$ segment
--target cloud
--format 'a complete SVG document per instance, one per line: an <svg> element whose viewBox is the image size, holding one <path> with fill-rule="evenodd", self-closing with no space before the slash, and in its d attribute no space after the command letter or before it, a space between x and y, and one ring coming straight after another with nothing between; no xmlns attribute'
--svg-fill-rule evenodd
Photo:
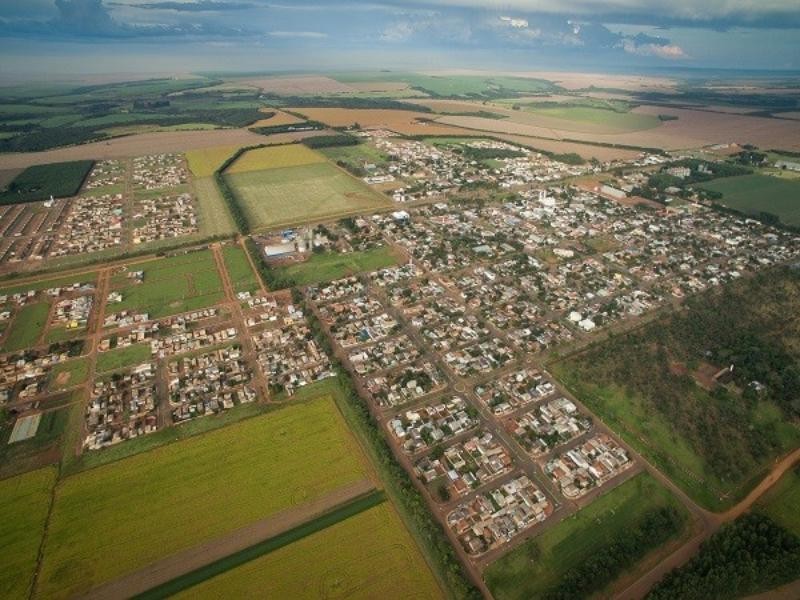
<svg viewBox="0 0 800 600"><path fill-rule="evenodd" d="M529 27L529 23L526 19L522 19L505 16L501 16L500 20L506 23L511 27L517 29L526 29Z"/></svg>
<svg viewBox="0 0 800 600"><path fill-rule="evenodd" d="M168 10L180 12L215 12L241 10L254 8L258 5L247 2L228 2L217 0L199 0L186 2L182 2L169 0L153 2L141 4L131 4L115 3L109 5L116 6L121 6L151 10Z"/></svg>
<svg viewBox="0 0 800 600"><path fill-rule="evenodd" d="M652 43L639 45L630 40L626 40L623 44L623 48L626 53L641 56L652 56L667 60L685 60L690 58L680 46L672 44L654 44Z"/></svg>
<svg viewBox="0 0 800 600"><path fill-rule="evenodd" d="M317 39L327 38L328 34L323 32L311 31L270 31L266 35L276 38L294 38Z"/></svg>
<svg viewBox="0 0 800 600"><path fill-rule="evenodd" d="M55 0L55 5L58 11L58 16L53 24L57 29L79 34L106 34L114 32L120 33L123 28L113 19L101 0Z"/></svg>

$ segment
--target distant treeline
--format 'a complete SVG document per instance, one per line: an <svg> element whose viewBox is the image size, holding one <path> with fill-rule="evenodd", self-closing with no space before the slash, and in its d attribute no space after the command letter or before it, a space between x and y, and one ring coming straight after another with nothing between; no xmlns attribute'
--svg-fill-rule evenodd
<svg viewBox="0 0 800 600"><path fill-rule="evenodd" d="M357 137L346 134L338 134L336 135L327 135L308 137L301 140L301 143L310 148L314 149L345 146L353 146L358 145L362 142Z"/></svg>
<svg viewBox="0 0 800 600"><path fill-rule="evenodd" d="M308 131L321 130L327 127L325 124L318 121L309 120L304 122L299 123L252 127L250 130L256 133L264 135L269 135L283 133L299 132Z"/></svg>
<svg viewBox="0 0 800 600"><path fill-rule="evenodd" d="M272 94L266 94L262 97L267 100L269 104L284 107L309 108L339 108L362 109L383 109L406 110L418 112L433 112L429 107L387 98L332 97L304 96L283 96Z"/></svg>

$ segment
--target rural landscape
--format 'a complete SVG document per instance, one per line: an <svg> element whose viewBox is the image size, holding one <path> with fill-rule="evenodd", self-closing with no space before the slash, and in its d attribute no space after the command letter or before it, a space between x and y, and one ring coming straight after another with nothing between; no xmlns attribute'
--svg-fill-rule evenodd
<svg viewBox="0 0 800 600"><path fill-rule="evenodd" d="M589 53L601 27L614 40L597 55L641 60L624 69L505 65L388 67L382 64L291 67L292 58L338 52L328 35L312 30L321 17L357 38L356 7L269 7L309 30L271 30L266 36L288 63L284 68L208 67L147 72L147 55L167 34L226 53L247 28L226 29L229 13L261 15L260 3L58 0L50 21L0 12L0 43L12 50L53 31L67 48L107 48L109 64L132 51L140 72L77 71L57 76L0 74L0 502L7 512L0 525L0 597L12 599L220 598L569 600L583 598L674 600L800 598L800 76L789 68L710 68L666 38L574 20L558 39L573 52ZM557 44L533 26L556 18L522 1L514 17L458 2L425 8L372 7L370 14L403 14L414 31L385 28L378 43L411 58L439 26L445 41L429 51L467 52L453 22L472 14L474 50L490 57L500 51L481 37L508 31L509 53ZM710 16L717 36L787 18L776 39L800 40L797 7L785 13ZM647 26L710 31L713 26L665 13ZM136 21L136 11L152 11L165 22ZM648 20L635 9L624 20L629 28ZM653 67L666 56L695 66ZM33 63L55 69L57 51ZM619 14L598 9L595 19L608 23Z"/></svg>

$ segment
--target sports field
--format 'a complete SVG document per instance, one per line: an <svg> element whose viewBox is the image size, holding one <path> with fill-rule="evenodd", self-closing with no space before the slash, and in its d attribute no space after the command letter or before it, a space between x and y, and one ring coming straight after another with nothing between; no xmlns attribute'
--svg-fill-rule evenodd
<svg viewBox="0 0 800 600"><path fill-rule="evenodd" d="M222 284L211 250L201 250L136 265L132 269L144 271L143 283L134 283L124 275L118 275L112 281L113 289L122 292L123 302L107 306L107 313L128 310L146 312L156 318L211 306L223 300L224 296Z"/></svg>
<svg viewBox="0 0 800 600"><path fill-rule="evenodd" d="M390 504L386 502L281 548L178 594L176 598L262 597L307 599L330 598L402 600L443 598L442 594L419 551Z"/></svg>
<svg viewBox="0 0 800 600"><path fill-rule="evenodd" d="M765 494L758 502L755 511L764 514L780 525L800 536L800 465L796 465L793 469L787 472L776 485Z"/></svg>
<svg viewBox="0 0 800 600"><path fill-rule="evenodd" d="M763 211L778 216L782 222L789 225L800 225L800 181L785 179L765 175L754 174L734 177L724 178L705 183L699 184L702 188L723 194L720 203L726 206L745 213L757 215Z"/></svg>
<svg viewBox="0 0 800 600"><path fill-rule="evenodd" d="M360 212L366 212L390 206L390 201L361 182L326 162L322 163L246 172L237 172L227 176L227 180L236 195L254 228L269 228L326 219L332 219Z"/></svg>
<svg viewBox="0 0 800 600"><path fill-rule="evenodd" d="M542 598L552 588L572 569L580 565L616 536L623 534L638 523L647 512L658 508L671 506L684 516L684 525L688 524L686 511L670 492L645 472L640 474L592 502L587 507L514 550L489 566L484 576L488 586L497 600Z"/></svg>
<svg viewBox="0 0 800 600"><path fill-rule="evenodd" d="M58 489L48 532L36 595L45 598L71 597L174 553L214 539L276 513L320 497L343 486L368 478L368 467L355 440L350 435L330 396L313 401L294 405L217 430L74 475L63 480Z"/></svg>
<svg viewBox="0 0 800 600"><path fill-rule="evenodd" d="M332 253L313 255L308 261L298 264L276 269L280 279L293 281L295 285L306 285L334 280L357 273L373 271L397 264L397 259L388 247L382 247L371 250L346 254Z"/></svg>
<svg viewBox="0 0 800 600"><path fill-rule="evenodd" d="M259 282L252 268L244 249L238 245L227 245L222 248L222 252L225 266L232 285L235 292L249 292L254 293L260 289Z"/></svg>
<svg viewBox="0 0 800 600"><path fill-rule="evenodd" d="M325 163L325 157L301 144L289 144L272 146L251 150L243 154L226 170L226 174L234 174L271 169L279 169L321 163Z"/></svg>
<svg viewBox="0 0 800 600"><path fill-rule="evenodd" d="M0 598L27 598L36 566L39 550L51 499L51 491L56 479L56 470L48 467L0 481L0 504L3 508L3 517L0 521L0 559L4 567L0 570Z"/></svg>
<svg viewBox="0 0 800 600"><path fill-rule="evenodd" d="M50 305L46 301L25 305L15 314L2 344L2 351L14 351L34 346L46 326Z"/></svg>

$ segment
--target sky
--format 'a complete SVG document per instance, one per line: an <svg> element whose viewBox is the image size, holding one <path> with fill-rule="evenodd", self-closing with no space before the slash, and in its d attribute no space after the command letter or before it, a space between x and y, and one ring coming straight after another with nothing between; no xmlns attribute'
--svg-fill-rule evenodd
<svg viewBox="0 0 800 600"><path fill-rule="evenodd" d="M800 70L800 0L437 0L393 0L381 1L323 0L0 0L0 77L65 78L73 74L112 73L168 73L202 71L320 71L381 68L434 70L452 68L624 71L697 68Z"/></svg>

